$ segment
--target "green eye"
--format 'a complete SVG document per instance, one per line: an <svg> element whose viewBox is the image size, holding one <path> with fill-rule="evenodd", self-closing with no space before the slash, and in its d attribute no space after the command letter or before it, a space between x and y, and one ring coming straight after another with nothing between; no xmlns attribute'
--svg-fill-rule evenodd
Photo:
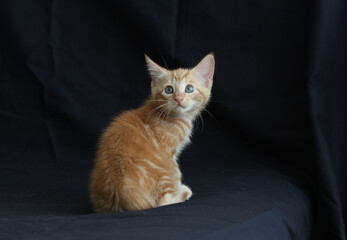
<svg viewBox="0 0 347 240"><path fill-rule="evenodd" d="M185 92L190 93L192 93L194 91L194 87L191 85L187 85L185 89Z"/></svg>
<svg viewBox="0 0 347 240"><path fill-rule="evenodd" d="M171 94L175 91L174 90L172 86L167 86L165 89L165 93L167 94Z"/></svg>

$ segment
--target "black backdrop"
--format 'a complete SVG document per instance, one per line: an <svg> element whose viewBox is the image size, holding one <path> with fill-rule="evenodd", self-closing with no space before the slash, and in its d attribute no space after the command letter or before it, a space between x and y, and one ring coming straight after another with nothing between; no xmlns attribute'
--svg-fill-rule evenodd
<svg viewBox="0 0 347 240"><path fill-rule="evenodd" d="M315 1L281 0L182 1L176 0L124 1L38 1L23 1L1 0L0 5L0 87L0 158L2 166L50 166L76 168L91 168L97 138L112 117L121 111L139 106L150 92L149 78L144 65L144 53L163 66L167 64L169 68L190 67L211 51L215 51L216 65L212 101L208 109L214 117L204 112L204 128L201 123L195 132L192 145L181 156L181 167L205 168L210 167L240 167L250 164L275 168L288 175L300 177L309 181L312 193L314 239L345 239L345 224L347 201L346 181L347 135L347 3L343 0L319 0Z"/></svg>

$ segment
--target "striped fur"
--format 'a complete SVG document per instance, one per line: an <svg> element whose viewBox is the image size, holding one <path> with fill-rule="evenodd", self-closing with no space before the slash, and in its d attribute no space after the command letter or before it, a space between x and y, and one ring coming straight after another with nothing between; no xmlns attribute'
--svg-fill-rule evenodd
<svg viewBox="0 0 347 240"><path fill-rule="evenodd" d="M181 202L189 199L192 195L191 190L181 182L182 175L177 164L177 157L183 149L190 141L193 121L206 105L210 97L214 68L214 54L208 54L194 69L185 69L167 70L156 64L146 56L147 65L152 79L152 91L151 95L140 108L125 112L114 119L110 125L104 132L100 138L94 168L91 175L90 190L90 196L95 212L104 212L138 210L146 209ZM171 94L165 94L165 88L169 84L176 90ZM194 92L190 93L185 92L185 87L189 84L194 87ZM181 106L173 99L177 96L183 97Z"/></svg>

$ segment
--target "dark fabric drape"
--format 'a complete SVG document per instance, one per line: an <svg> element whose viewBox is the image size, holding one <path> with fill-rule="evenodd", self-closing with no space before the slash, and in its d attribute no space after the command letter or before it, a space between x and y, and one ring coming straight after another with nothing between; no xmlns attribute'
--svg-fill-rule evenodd
<svg viewBox="0 0 347 240"><path fill-rule="evenodd" d="M346 161L347 151L346 147L347 139L347 73L346 69L347 63L347 5L346 1L317 1L315 4L310 52L310 66L308 72L308 83L311 115L314 128L314 137L316 149L316 156L313 163L311 172L316 196L317 220L327 238L345 239L346 222L347 186L347 178L345 172L347 165ZM325 220L330 218L332 221Z"/></svg>
<svg viewBox="0 0 347 240"><path fill-rule="evenodd" d="M291 178L306 182L312 210L312 239L345 239L347 198L346 193L347 123L347 3L343 0L319 0L315 1L287 0L249 0L213 1L153 0L147 1L125 0L106 1L56 0L38 0L22 1L2 0L0 7L0 167L16 168L21 167L56 168L91 169L97 138L113 116L124 110L137 107L149 94L149 80L144 63L143 52L163 66L171 68L192 66L206 54L213 51L216 57L216 70L211 102L204 115L204 126L198 122L191 145L181 156L180 164L183 168L263 168L274 169ZM17 176L5 173L6 179Z"/></svg>

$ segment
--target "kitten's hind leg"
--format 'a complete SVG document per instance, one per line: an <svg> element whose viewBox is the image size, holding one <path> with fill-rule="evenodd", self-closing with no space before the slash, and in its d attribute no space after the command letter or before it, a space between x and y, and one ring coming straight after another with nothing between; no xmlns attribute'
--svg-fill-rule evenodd
<svg viewBox="0 0 347 240"><path fill-rule="evenodd" d="M142 210L152 208L156 206L155 202L155 198L150 194L149 193L138 188L123 188L122 197L121 196L122 202L122 208L127 211Z"/></svg>

